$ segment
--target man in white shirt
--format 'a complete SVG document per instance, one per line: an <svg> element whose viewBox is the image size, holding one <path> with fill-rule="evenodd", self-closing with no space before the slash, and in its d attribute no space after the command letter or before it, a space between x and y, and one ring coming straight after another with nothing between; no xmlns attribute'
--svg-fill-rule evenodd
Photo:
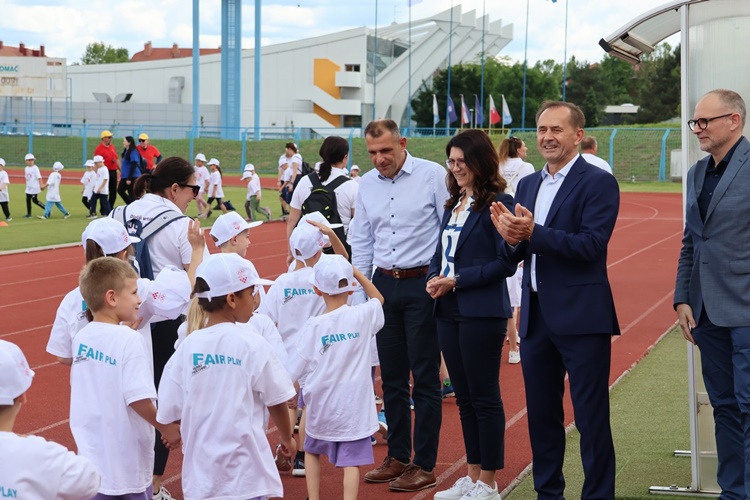
<svg viewBox="0 0 750 500"><path fill-rule="evenodd" d="M436 249L445 202L449 196L446 186L444 167L433 162L412 157L406 150L406 138L402 137L394 120L376 120L365 128L366 144L374 169L362 176L354 216L349 227L348 240L352 249L352 264L366 276L373 276L372 281L385 298L384 313L386 326L376 335L381 368L386 417L388 422L388 455L382 465L366 474L364 479L369 482L389 482L391 489L398 491L415 491L434 486L436 482L434 473L442 414L442 402L439 371L440 358L432 300L425 290L425 279L430 261ZM412 462L412 422L409 384L410 372L415 383L410 393L414 401L414 457Z"/></svg>
<svg viewBox="0 0 750 500"><path fill-rule="evenodd" d="M581 156L589 163L611 174L613 173L612 168L608 162L596 156L598 149L598 145L596 137L592 136L584 136L581 142Z"/></svg>

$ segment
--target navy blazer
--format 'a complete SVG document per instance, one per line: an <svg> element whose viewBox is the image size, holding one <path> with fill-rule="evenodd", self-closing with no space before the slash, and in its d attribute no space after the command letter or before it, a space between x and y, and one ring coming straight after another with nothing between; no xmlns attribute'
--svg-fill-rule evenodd
<svg viewBox="0 0 750 500"><path fill-rule="evenodd" d="M460 276L459 281L460 288L455 289L459 311L462 317L491 317L508 318L512 316L509 297L505 279L515 273L517 265L508 259L504 241L495 228L490 218L489 206L477 212L471 211L468 216L460 233L454 257L454 271ZM441 274L443 250L441 237L439 237L436 251L431 261L428 276ZM513 199L509 194L499 193L495 199L512 210ZM442 218L441 233L449 222L452 210L446 209Z"/></svg>
<svg viewBox="0 0 750 500"><path fill-rule="evenodd" d="M549 328L557 334L620 334L619 326L607 273L607 247L615 225L619 209L619 186L612 175L588 163L580 155L564 179L552 203L544 226L536 223L530 240L522 242L509 252L511 259L516 262L524 261L520 326L519 337L525 337L528 329L531 286L531 255L536 254L537 295L542 315ZM537 196L542 181L541 170L520 180L516 193L516 201L533 213Z"/></svg>

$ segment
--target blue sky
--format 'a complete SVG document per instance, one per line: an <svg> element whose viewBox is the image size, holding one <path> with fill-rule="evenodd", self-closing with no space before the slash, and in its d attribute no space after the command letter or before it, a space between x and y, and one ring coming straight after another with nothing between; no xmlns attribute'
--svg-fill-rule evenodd
<svg viewBox="0 0 750 500"><path fill-rule="evenodd" d="M128 48L131 54L142 49L145 41L152 41L154 46L169 47L176 42L182 47L190 47L192 43L192 0L130 0L126 2L97 0L0 0L0 38L5 44L15 46L21 41L31 48L45 45L48 56L68 58L68 63L78 62L88 42L99 41ZM565 8L568 1L568 54L594 62L601 59L604 53L598 46L599 39L607 36L635 17L664 2L657 0L558 0L555 4L550 0L529 0L528 58L530 63L551 58L562 62L564 52ZM320 35L358 26L373 26L375 22L375 0L264 0L262 8L263 20L262 44L277 43ZM514 40L500 53L514 60L523 61L526 13L526 2L522 0L483 0L455 0L456 5L460 3L464 12L474 9L480 16L484 7L492 20L502 19L504 24L513 24ZM201 47L220 46L221 0L202 0L200 5L201 15ZM378 26L408 21L408 0L378 0ZM422 19L451 8L451 0L423 0L412 7L412 20ZM243 48L251 48L254 43L254 0L244 0L243 5Z"/></svg>

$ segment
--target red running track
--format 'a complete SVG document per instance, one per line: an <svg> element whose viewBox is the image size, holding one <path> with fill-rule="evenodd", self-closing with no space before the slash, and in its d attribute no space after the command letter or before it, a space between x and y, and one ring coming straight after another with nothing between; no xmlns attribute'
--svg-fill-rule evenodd
<svg viewBox="0 0 750 500"><path fill-rule="evenodd" d="M623 193L620 214L609 249L608 265L623 335L613 338L613 355L610 382L614 383L648 352L661 335L674 323L675 317L671 305L677 259L682 233L681 195L677 194L647 194ZM4 303L0 304L0 338L16 343L22 348L37 375L28 396L30 403L23 408L16 425L16 432L36 434L74 448L67 420L69 399L69 369L57 363L44 351L57 306L64 295L77 285L77 275L84 261L81 247L64 249L0 256L0 266L3 270ZM504 357L500 378L506 417L506 466L497 476L500 490L506 489L531 463L522 377L519 365L509 365ZM465 457L455 400L449 399L443 402L444 413L437 468L438 489L444 489L465 473ZM262 276L272 278L285 271L285 228L281 223L264 224L251 232L251 245L248 253ZM398 498L413 500L432 497L436 489L410 494L393 494L382 484L368 484L363 482L360 487L360 499ZM323 498L341 498L343 472L324 464L321 494ZM181 499L180 453L176 452L170 459L165 477L167 487ZM286 499L304 499L306 495L304 479L282 473ZM374 448L376 464L383 460L387 450L386 444L381 439ZM572 421L572 406L566 397L566 424ZM271 444L277 443L276 431L269 433Z"/></svg>

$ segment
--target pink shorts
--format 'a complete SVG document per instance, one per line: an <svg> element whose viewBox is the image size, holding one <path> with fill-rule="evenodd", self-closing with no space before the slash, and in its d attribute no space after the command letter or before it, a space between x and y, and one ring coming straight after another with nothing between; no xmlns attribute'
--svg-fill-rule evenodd
<svg viewBox="0 0 750 500"><path fill-rule="evenodd" d="M359 440L353 441L335 442L311 438L309 435L305 437L304 448L305 452L317 455L324 455L328 457L330 463L337 467L354 467L374 464L374 458L370 436Z"/></svg>

